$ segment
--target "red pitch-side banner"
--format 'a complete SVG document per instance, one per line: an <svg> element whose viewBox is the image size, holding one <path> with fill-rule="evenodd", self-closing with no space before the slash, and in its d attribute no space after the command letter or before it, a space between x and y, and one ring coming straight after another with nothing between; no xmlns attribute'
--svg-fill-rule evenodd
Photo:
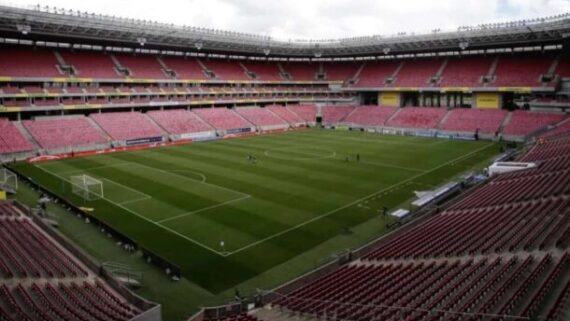
<svg viewBox="0 0 570 321"><path fill-rule="evenodd" d="M192 142L191 138L187 140L183 140L172 142L166 142L147 144L132 146L120 147L98 150L84 151L80 152L66 153L54 155L47 155L28 158L26 162L32 163L66 159L73 158L85 157L98 155L115 153L141 150L169 146L173 146L187 144Z"/></svg>

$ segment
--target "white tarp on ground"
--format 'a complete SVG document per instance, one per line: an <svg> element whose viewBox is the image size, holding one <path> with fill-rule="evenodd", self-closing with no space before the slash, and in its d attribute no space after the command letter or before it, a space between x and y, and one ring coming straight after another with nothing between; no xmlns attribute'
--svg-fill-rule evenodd
<svg viewBox="0 0 570 321"><path fill-rule="evenodd" d="M490 166L489 165L488 172L490 176L498 174L500 174L529 169L537 167L537 163L511 162L496 162Z"/></svg>
<svg viewBox="0 0 570 321"><path fill-rule="evenodd" d="M402 209L398 209L389 215L399 219L402 219L406 217L410 214L410 211L408 210Z"/></svg>
<svg viewBox="0 0 570 321"><path fill-rule="evenodd" d="M418 207L422 207L432 202L436 201L441 197L445 195L449 192L452 191L460 185L456 182L450 182L432 191L422 192L420 197L411 204Z"/></svg>

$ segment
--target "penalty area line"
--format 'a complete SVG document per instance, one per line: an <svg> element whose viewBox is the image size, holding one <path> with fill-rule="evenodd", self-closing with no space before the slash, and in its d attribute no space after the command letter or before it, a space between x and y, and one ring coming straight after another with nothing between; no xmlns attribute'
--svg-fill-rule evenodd
<svg viewBox="0 0 570 321"><path fill-rule="evenodd" d="M108 199L103 196L103 199L116 206L156 226L184 239L192 243L218 255L224 257L229 256L229 253L223 252L218 251L191 238L174 230L152 220L124 206L120 204ZM71 184L69 180L62 176L58 174L48 170L40 166L36 166L36 167L49 174Z"/></svg>
<svg viewBox="0 0 570 321"><path fill-rule="evenodd" d="M119 204L124 205L126 205L138 202L145 201L153 198L149 196L145 196L147 197L144 197L127 201L119 203Z"/></svg>

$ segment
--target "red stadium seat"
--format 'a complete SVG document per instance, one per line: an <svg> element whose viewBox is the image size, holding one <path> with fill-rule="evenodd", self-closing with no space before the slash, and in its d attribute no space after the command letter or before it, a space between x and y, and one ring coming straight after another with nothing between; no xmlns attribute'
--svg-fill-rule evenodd
<svg viewBox="0 0 570 321"><path fill-rule="evenodd" d="M105 132L115 140L123 140L161 136L162 134L159 128L147 118L147 116L137 112L118 112L114 113L92 114L90 117L102 127Z"/></svg>
<svg viewBox="0 0 570 321"><path fill-rule="evenodd" d="M214 130L212 128L193 113L186 110L168 110L164 111L151 111L147 114L158 123L163 128L171 134L179 134L203 132Z"/></svg>
<svg viewBox="0 0 570 321"><path fill-rule="evenodd" d="M75 146L92 145L106 142L106 140L101 134L88 120L83 117L79 118L59 118L55 117L53 118L31 121L24 121L23 124L33 136L35 140L39 143L42 148L47 149L61 148Z"/></svg>

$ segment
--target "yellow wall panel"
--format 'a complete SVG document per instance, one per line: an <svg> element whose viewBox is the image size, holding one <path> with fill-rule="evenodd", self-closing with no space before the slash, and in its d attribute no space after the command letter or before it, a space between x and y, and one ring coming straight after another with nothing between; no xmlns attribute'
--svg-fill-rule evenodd
<svg viewBox="0 0 570 321"><path fill-rule="evenodd" d="M477 108L482 109L499 109L500 107L501 102L500 95L499 93L477 93L476 96L476 104Z"/></svg>
<svg viewBox="0 0 570 321"><path fill-rule="evenodd" d="M395 107L399 107L401 103L400 101L401 95L401 93L397 92L383 92L379 94L379 104L382 106Z"/></svg>

